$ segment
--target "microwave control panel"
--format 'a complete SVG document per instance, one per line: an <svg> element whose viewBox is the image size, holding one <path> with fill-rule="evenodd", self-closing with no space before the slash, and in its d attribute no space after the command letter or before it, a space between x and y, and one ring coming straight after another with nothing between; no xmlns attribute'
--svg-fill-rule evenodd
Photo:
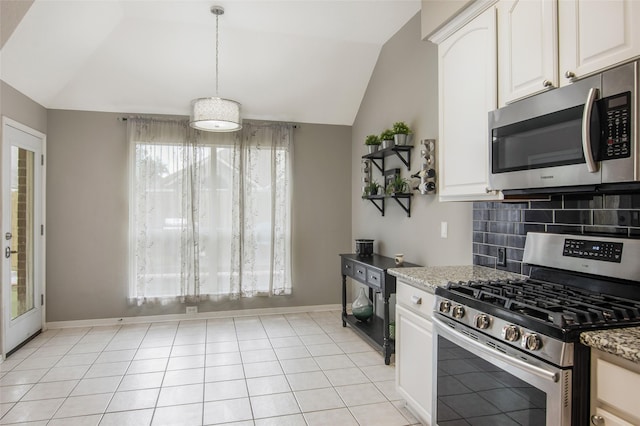
<svg viewBox="0 0 640 426"><path fill-rule="evenodd" d="M601 160L607 160L630 157L631 153L630 145L631 141L630 123L631 117L631 93L627 92L602 99L601 104L603 107L603 124L602 128L603 132L603 138L601 148Z"/></svg>

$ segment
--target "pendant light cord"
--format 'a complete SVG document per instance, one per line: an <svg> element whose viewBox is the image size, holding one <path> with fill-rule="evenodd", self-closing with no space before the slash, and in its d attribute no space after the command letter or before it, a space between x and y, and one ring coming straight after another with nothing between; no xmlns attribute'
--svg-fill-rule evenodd
<svg viewBox="0 0 640 426"><path fill-rule="evenodd" d="M218 84L219 76L218 58L219 54L219 32L218 28L219 22L219 14L216 14L216 87L215 94L216 92L216 97L219 97L218 92L219 94L218 90L219 82Z"/></svg>

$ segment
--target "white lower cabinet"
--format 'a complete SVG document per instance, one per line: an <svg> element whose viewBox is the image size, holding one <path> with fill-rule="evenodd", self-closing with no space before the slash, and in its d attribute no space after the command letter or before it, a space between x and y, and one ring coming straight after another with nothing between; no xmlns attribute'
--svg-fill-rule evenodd
<svg viewBox="0 0 640 426"><path fill-rule="evenodd" d="M631 426L640 424L640 405L637 392L640 387L640 365L631 362L619 357L596 350L592 350L591 375L591 421L594 426Z"/></svg>
<svg viewBox="0 0 640 426"><path fill-rule="evenodd" d="M397 285L396 318L396 342L395 351L397 392L406 402L410 410L423 424L431 425L432 401L432 356L433 346L431 312L435 296L398 281Z"/></svg>

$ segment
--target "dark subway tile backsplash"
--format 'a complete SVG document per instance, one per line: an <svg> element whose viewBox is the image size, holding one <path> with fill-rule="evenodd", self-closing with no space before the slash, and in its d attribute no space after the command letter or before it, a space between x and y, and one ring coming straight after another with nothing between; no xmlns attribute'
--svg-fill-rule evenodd
<svg viewBox="0 0 640 426"><path fill-rule="evenodd" d="M580 209L582 210L599 209L603 208L603 195L588 196L590 195L564 195L564 209Z"/></svg>
<svg viewBox="0 0 640 426"><path fill-rule="evenodd" d="M557 210L555 213L555 221L560 223L573 224L579 224L592 225L592 211L588 210Z"/></svg>
<svg viewBox="0 0 640 426"><path fill-rule="evenodd" d="M634 194L629 196L623 195L617 195L607 196L604 208L609 209L618 209L622 208L629 209L640 209L640 194Z"/></svg>
<svg viewBox="0 0 640 426"><path fill-rule="evenodd" d="M640 210L602 210L594 212L594 225L604 225L625 226L640 227Z"/></svg>
<svg viewBox="0 0 640 426"><path fill-rule="evenodd" d="M524 210L523 221L526 222L549 223L553 223L553 210Z"/></svg>
<svg viewBox="0 0 640 426"><path fill-rule="evenodd" d="M473 207L473 264L529 275L530 267L522 262L524 244L527 232L550 232L555 233L640 238L640 194L602 195L554 195L547 201L511 202L474 202ZM507 267L496 266L498 247L506 247Z"/></svg>

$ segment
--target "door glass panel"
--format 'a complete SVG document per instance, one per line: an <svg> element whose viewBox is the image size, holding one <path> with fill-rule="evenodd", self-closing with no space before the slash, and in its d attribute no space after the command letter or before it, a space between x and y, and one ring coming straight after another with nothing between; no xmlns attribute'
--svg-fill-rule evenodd
<svg viewBox="0 0 640 426"><path fill-rule="evenodd" d="M34 252L33 248L34 228L34 152L13 146L11 146L11 217L12 237L10 241L11 251L11 319L17 318L34 308Z"/></svg>
<svg viewBox="0 0 640 426"><path fill-rule="evenodd" d="M492 174L514 171L584 163L585 161L582 148L582 119L583 105L492 130Z"/></svg>
<svg viewBox="0 0 640 426"><path fill-rule="evenodd" d="M441 336L438 336L437 363L437 424L441 426L466 425L517 425L546 426L546 394L511 374Z"/></svg>

